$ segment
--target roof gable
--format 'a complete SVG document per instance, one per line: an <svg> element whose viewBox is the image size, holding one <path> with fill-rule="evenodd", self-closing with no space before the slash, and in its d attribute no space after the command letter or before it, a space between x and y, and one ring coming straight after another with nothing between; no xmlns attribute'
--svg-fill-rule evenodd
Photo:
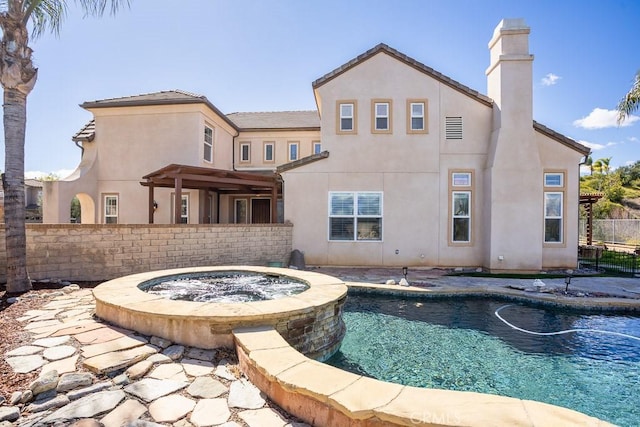
<svg viewBox="0 0 640 427"><path fill-rule="evenodd" d="M313 89L316 89L374 56L381 53L386 54L399 61L417 70L458 91L488 106L492 106L493 102L490 98L454 80L408 56L394 49L383 43L381 43L353 59L316 80L312 84Z"/></svg>

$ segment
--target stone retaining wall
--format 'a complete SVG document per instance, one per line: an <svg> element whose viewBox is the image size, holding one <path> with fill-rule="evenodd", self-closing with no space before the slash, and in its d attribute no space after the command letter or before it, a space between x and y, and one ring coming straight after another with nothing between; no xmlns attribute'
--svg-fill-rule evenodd
<svg viewBox="0 0 640 427"><path fill-rule="evenodd" d="M31 280L60 279L76 281L100 281L135 273L163 269L211 265L265 265L269 262L287 262L292 248L292 226L288 224L269 224L239 225L232 224L172 225L141 225L27 224L27 262ZM6 282L5 224L0 226L0 282Z"/></svg>

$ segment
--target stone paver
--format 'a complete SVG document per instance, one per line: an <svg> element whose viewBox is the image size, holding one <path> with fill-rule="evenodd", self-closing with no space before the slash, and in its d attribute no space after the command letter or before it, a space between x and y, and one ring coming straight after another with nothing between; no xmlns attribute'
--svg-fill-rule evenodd
<svg viewBox="0 0 640 427"><path fill-rule="evenodd" d="M106 427L121 427L126 423L139 419L147 410L147 408L136 400L132 399L128 399L106 415L99 421Z"/></svg>
<svg viewBox="0 0 640 427"><path fill-rule="evenodd" d="M188 379L181 364L175 363L169 364L163 364L156 367L146 376L153 378L164 380L171 380L181 382L188 382Z"/></svg>
<svg viewBox="0 0 640 427"><path fill-rule="evenodd" d="M197 403L190 416L189 421L197 427L205 427L217 425L226 422L229 418L231 414L224 398L218 398L216 399L202 399Z"/></svg>
<svg viewBox="0 0 640 427"><path fill-rule="evenodd" d="M122 350L138 347L148 343L147 339L141 337L129 336L121 336L119 338L105 342L91 345L83 346L82 353L83 357L88 358L102 354Z"/></svg>
<svg viewBox="0 0 640 427"><path fill-rule="evenodd" d="M111 327L104 326L90 331L79 333L74 335L74 337L79 343L85 345L102 343L126 336L123 332Z"/></svg>
<svg viewBox="0 0 640 427"><path fill-rule="evenodd" d="M232 382L230 386L230 390L228 399L228 403L230 407L249 409L257 409L263 407L265 403L265 399L259 389L245 379L243 379Z"/></svg>
<svg viewBox="0 0 640 427"><path fill-rule="evenodd" d="M28 345L26 346L22 346L8 352L4 355L9 357L20 356L34 355L43 351L43 347L38 346L34 345Z"/></svg>
<svg viewBox="0 0 640 427"><path fill-rule="evenodd" d="M169 396L159 398L149 405L149 412L155 421L160 422L174 422L179 420L192 411L196 404L196 402L190 399L180 395L171 395Z"/></svg>
<svg viewBox="0 0 640 427"><path fill-rule="evenodd" d="M50 347L54 347L62 345L68 343L71 337L68 335L63 335L56 337L39 339L33 342L33 345L50 348Z"/></svg>
<svg viewBox="0 0 640 427"><path fill-rule="evenodd" d="M172 393L182 389L188 385L188 383L169 380L163 380L152 378L146 378L126 386L124 390L128 393L133 395L147 402L150 402L158 398Z"/></svg>
<svg viewBox="0 0 640 427"><path fill-rule="evenodd" d="M27 373L37 369L44 365L47 361L39 355L30 355L26 356L9 357L4 360L10 365L14 372L19 373Z"/></svg>
<svg viewBox="0 0 640 427"><path fill-rule="evenodd" d="M207 376L202 376L196 378L186 390L191 396L201 398L215 398L228 391L228 387L223 384L219 381Z"/></svg>
<svg viewBox="0 0 640 427"><path fill-rule="evenodd" d="M60 420L67 420L79 418L88 418L105 413L114 409L126 396L123 390L115 390L101 392L89 395L83 398L70 403L54 412L43 420L44 423Z"/></svg>
<svg viewBox="0 0 640 427"><path fill-rule="evenodd" d="M107 373L128 367L144 359L151 354L157 352L157 348L147 345L143 345L132 349L102 354L85 360L84 362L84 366L96 373Z"/></svg>
<svg viewBox="0 0 640 427"><path fill-rule="evenodd" d="M182 365L187 375L195 377L207 375L211 374L214 370L214 366L212 362L208 361L204 361L196 359L182 358Z"/></svg>
<svg viewBox="0 0 640 427"><path fill-rule="evenodd" d="M240 412L238 416L250 426L248 427L283 427L287 424L287 420L283 419L277 412L270 408L264 408L260 409L250 410Z"/></svg>
<svg viewBox="0 0 640 427"><path fill-rule="evenodd" d="M79 355L77 354L70 357L52 362L48 363L42 367L42 372L53 370L57 371L61 374L76 371L77 362Z"/></svg>
<svg viewBox="0 0 640 427"><path fill-rule="evenodd" d="M72 346L66 345L60 345L62 346L51 347L44 350L42 355L46 359L50 361L55 361L63 359L71 356L76 353L76 348Z"/></svg>

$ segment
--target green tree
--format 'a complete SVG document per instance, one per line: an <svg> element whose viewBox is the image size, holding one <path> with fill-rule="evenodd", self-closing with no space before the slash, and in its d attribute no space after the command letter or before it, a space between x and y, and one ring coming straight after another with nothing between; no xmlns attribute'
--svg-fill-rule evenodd
<svg viewBox="0 0 640 427"><path fill-rule="evenodd" d="M3 176L3 185L5 197L5 221L7 268L6 275L8 292L15 293L28 291L31 287L26 265L25 197L24 188L24 153L27 97L36 83L38 71L31 59L32 50L29 46L29 32L27 26L30 24L32 37L36 38L48 32L58 33L67 11L67 0L0 0L0 29L2 33L2 40L0 46L0 80L4 93L3 113L5 144L5 172ZM123 5L128 5L130 0L75 0L87 15L101 16L109 4L112 14Z"/></svg>
<svg viewBox="0 0 640 427"><path fill-rule="evenodd" d="M620 101L617 107L618 112L618 116L617 120L618 124L622 123L625 119L640 107L640 72L639 70L635 77L634 83L629 91Z"/></svg>

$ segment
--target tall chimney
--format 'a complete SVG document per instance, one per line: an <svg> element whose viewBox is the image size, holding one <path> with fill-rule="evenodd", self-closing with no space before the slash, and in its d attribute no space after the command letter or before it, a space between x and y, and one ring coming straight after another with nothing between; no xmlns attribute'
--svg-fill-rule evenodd
<svg viewBox="0 0 640 427"><path fill-rule="evenodd" d="M485 172L485 198L483 208L489 219L489 225L486 229L487 248L485 264L492 270L537 270L541 268L543 229L542 206L543 201L541 161L533 127L532 71L533 57L529 52L528 39L530 29L522 19L504 19L498 24L489 43L490 55L490 65L487 70L488 94L494 101L492 134Z"/></svg>

